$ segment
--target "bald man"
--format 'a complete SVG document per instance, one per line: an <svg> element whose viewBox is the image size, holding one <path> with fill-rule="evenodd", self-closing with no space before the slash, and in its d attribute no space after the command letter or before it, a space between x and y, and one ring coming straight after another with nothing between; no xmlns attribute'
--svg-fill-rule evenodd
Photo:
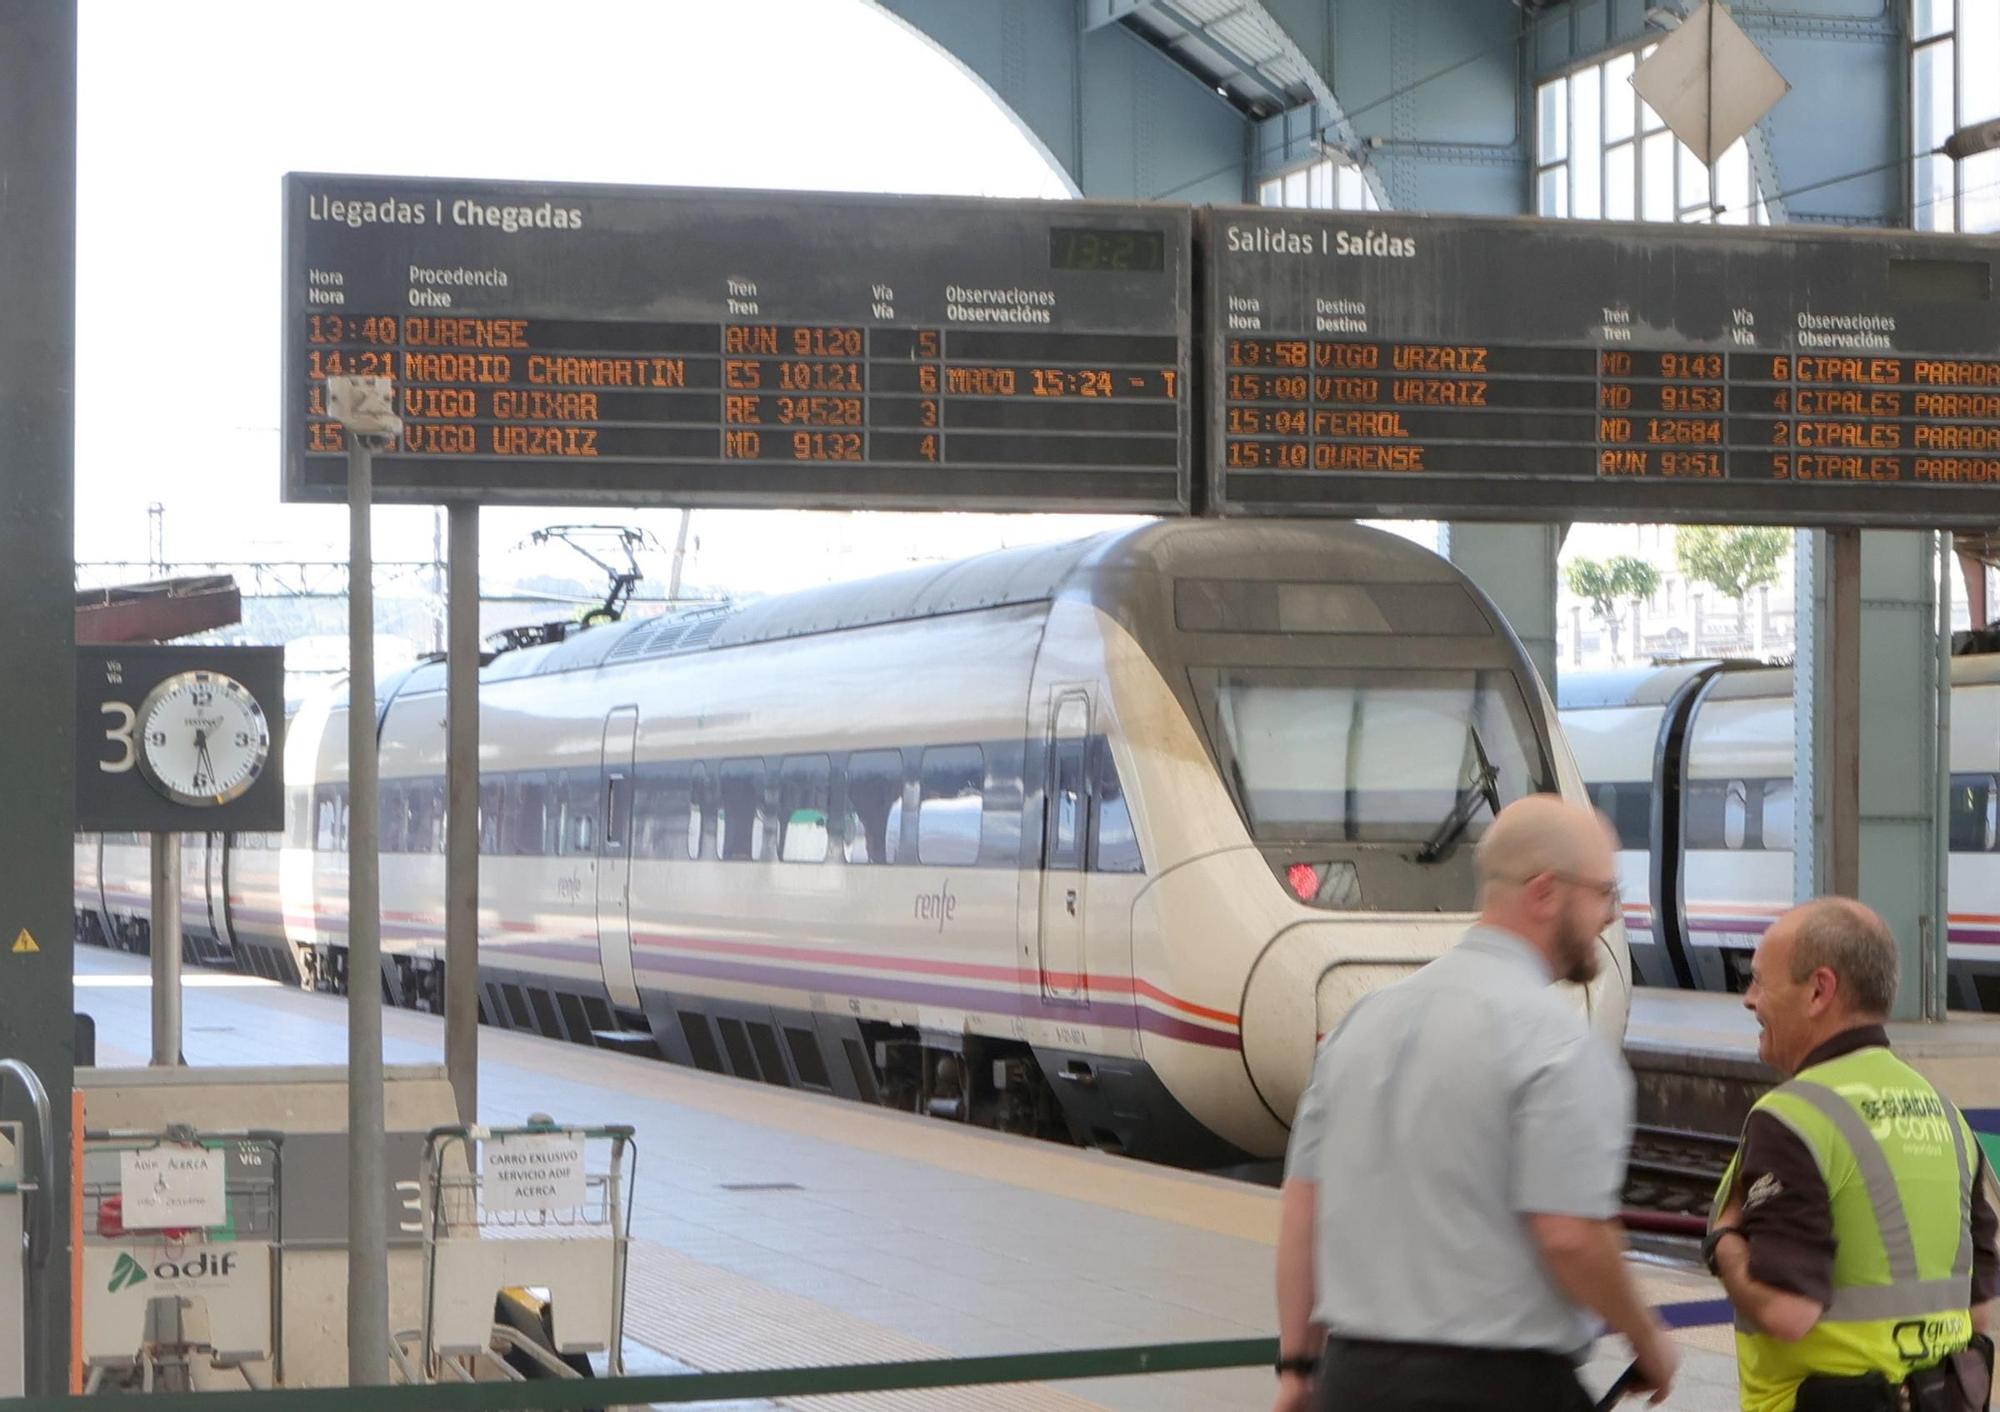
<svg viewBox="0 0 2000 1412"><path fill-rule="evenodd" d="M1808 902L1780 916L1758 943L1744 1005L1757 1015L1760 1057L1788 1079L1758 1100L1717 1194L1704 1253L1735 1308L1741 1408L1754 1412L1987 1406L1991 1380L1990 1302L2000 1290L2000 1261L1987 1165L1969 1125L1929 1082L1890 1053L1886 1026L1901 969L1895 937L1881 917L1855 900L1835 897Z"/></svg>
<svg viewBox="0 0 2000 1412"><path fill-rule="evenodd" d="M1664 1399L1678 1359L1627 1273L1616 1216L1630 1131L1632 1084L1621 1058L1592 1034L1573 1000L1551 989L1555 981L1588 982L1603 955L1598 940L1616 908L1615 841L1599 815L1551 796L1530 796L1503 809L1477 847L1482 915L1460 944L1409 978L1362 998L1323 1044L1294 1122L1284 1187L1277 1265L1281 1363L1276 1412L1495 1409L1584 1412L1592 1406L1574 1372L1604 1322L1632 1342L1643 1390Z"/></svg>

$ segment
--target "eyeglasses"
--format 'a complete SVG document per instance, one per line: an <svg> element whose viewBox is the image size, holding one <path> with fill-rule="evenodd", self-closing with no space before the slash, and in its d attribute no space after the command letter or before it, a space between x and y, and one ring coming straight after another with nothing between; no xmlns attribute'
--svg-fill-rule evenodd
<svg viewBox="0 0 2000 1412"><path fill-rule="evenodd" d="M1551 871L1550 875L1561 881L1587 891L1593 892L1608 903L1617 903L1621 898L1621 885L1618 880L1600 881L1558 871Z"/></svg>
<svg viewBox="0 0 2000 1412"><path fill-rule="evenodd" d="M1547 876L1575 887L1594 893L1608 903L1616 905L1621 899L1622 892L1619 880L1601 881L1557 870L1546 870L1536 874L1509 880L1523 887L1539 877Z"/></svg>

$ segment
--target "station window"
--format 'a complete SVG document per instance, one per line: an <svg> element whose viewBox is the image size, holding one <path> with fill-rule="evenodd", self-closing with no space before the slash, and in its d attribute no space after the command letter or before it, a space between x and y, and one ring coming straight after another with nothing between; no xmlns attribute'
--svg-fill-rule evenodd
<svg viewBox="0 0 2000 1412"><path fill-rule="evenodd" d="M1719 156L1712 193L1707 168L1667 129L1664 119L1640 98L1631 81L1638 64L1654 52L1651 46L1625 52L1537 86L1535 209L1543 217L1732 224L1770 224L1745 141L1739 140Z"/></svg>
<svg viewBox="0 0 2000 1412"><path fill-rule="evenodd" d="M857 752L849 757L846 766L845 860L851 864L895 864L899 851L903 809L903 770L900 752L891 750Z"/></svg>
<svg viewBox="0 0 2000 1412"><path fill-rule="evenodd" d="M830 762L825 755L786 758L781 764L779 784L779 858L787 863L820 863L827 857Z"/></svg>
<svg viewBox="0 0 2000 1412"><path fill-rule="evenodd" d="M2000 117L2000 88L1991 78L2000 67L2000 5L1984 0L1913 0L1910 66L1911 119L1909 125L1913 169L1911 225L1926 231L1985 233L2000 230L2000 151L1982 153L1956 163L1936 151L1954 131Z"/></svg>
<svg viewBox="0 0 2000 1412"><path fill-rule="evenodd" d="M983 753L979 746L965 745L932 748L923 751L918 819L918 861L924 864L962 866L975 864L979 856L985 768Z"/></svg>
<svg viewBox="0 0 2000 1412"><path fill-rule="evenodd" d="M1370 211L1382 208L1362 169L1328 159L1322 159L1292 169L1260 182L1258 189L1259 204L1268 207Z"/></svg>

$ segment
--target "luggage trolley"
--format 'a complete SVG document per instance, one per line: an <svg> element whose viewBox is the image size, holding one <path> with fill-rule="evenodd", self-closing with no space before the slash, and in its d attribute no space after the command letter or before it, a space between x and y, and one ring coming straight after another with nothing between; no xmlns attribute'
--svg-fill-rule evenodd
<svg viewBox="0 0 2000 1412"><path fill-rule="evenodd" d="M521 1127L446 1127L428 1133L422 1166L424 1278L423 1324L415 1335L420 1366L414 1366L403 1347L408 1333L395 1340L397 1363L408 1380L588 1376L587 1354L604 1353L612 1376L623 1373L622 1347L629 1230L636 1148L630 1126L561 1126L538 1115ZM501 1309L522 1307L511 1291L544 1291L537 1329L524 1329L520 1318L502 1319Z"/></svg>
<svg viewBox="0 0 2000 1412"><path fill-rule="evenodd" d="M273 1131L203 1132L177 1125L160 1132L86 1131L83 1156L83 1349L89 1394L108 1388L193 1389L197 1369L231 1370L253 1389L282 1384L282 1134Z"/></svg>

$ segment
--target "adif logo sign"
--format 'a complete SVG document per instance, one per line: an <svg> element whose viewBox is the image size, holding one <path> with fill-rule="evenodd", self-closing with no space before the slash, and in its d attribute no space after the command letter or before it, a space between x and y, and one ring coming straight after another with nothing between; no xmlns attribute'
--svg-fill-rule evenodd
<svg viewBox="0 0 2000 1412"><path fill-rule="evenodd" d="M184 1261L164 1259L152 1265L150 1277L167 1282L213 1279L227 1279L236 1272L237 1256L234 1252L218 1253L204 1251ZM149 1273L129 1252L120 1252L106 1287L109 1292L115 1293L149 1280Z"/></svg>

